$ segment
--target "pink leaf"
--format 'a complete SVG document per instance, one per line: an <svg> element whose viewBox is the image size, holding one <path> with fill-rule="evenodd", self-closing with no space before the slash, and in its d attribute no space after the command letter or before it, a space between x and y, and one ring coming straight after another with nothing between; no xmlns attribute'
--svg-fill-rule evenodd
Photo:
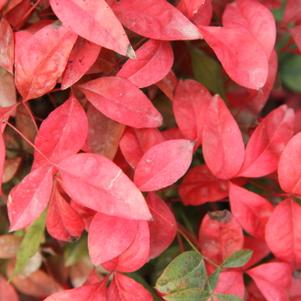
<svg viewBox="0 0 301 301"><path fill-rule="evenodd" d="M129 277L119 273L116 273L112 282L108 290L108 300L121 301L152 301L153 299L151 294L140 284L134 280L130 278Z"/></svg>
<svg viewBox="0 0 301 301"><path fill-rule="evenodd" d="M104 264L103 266L108 270L123 272L133 272L141 268L145 264L149 261L150 251L150 235L149 226L146 221L139 221L137 225L137 230L136 235L133 241L125 252L124 252L119 256L111 261Z"/></svg>
<svg viewBox="0 0 301 301"><path fill-rule="evenodd" d="M136 56L135 60L129 60L125 63L117 74L117 76L125 78L129 80L138 87L141 88L149 86L159 81L165 77L171 69L174 60L173 51L170 43L162 41L153 40L149 40L139 48L136 52Z"/></svg>
<svg viewBox="0 0 301 301"><path fill-rule="evenodd" d="M278 168L278 177L281 188L286 192L294 194L301 195L301 162L300 158L301 152L301 133L298 133L290 139L283 151L280 157Z"/></svg>
<svg viewBox="0 0 301 301"><path fill-rule="evenodd" d="M12 301L19 301L19 298L14 288L6 279L1 276L0 277L0 300L3 301L9 300Z"/></svg>
<svg viewBox="0 0 301 301"><path fill-rule="evenodd" d="M145 152L149 150L153 146L164 141L164 139L161 133L158 129L135 129L127 128L120 142L120 149L123 155L131 167L135 168Z"/></svg>
<svg viewBox="0 0 301 301"><path fill-rule="evenodd" d="M272 14L269 9L262 4L255 0L237 0L227 5L226 9L223 15L223 25L224 27L241 29L242 28L246 29L256 40L259 45L264 51L268 59L270 57L274 47L276 38L276 26L274 18Z"/></svg>
<svg viewBox="0 0 301 301"><path fill-rule="evenodd" d="M14 55L14 40L13 31L10 25L4 17L0 21L0 50L1 48L0 55L0 67L1 67L7 70L8 72L13 73Z"/></svg>
<svg viewBox="0 0 301 301"><path fill-rule="evenodd" d="M138 163L135 172L134 181L141 191L154 191L171 185L174 183L184 175L190 166L192 159L193 144L191 141L183 139L178 139L176 140L169 140L155 145L146 152Z"/></svg>
<svg viewBox="0 0 301 301"><path fill-rule="evenodd" d="M83 146L87 136L88 128L88 123L85 111L75 97L71 96L66 102L51 112L47 118L42 123L35 140L35 146L51 161L58 162L78 152ZM48 162L37 150L34 155L33 169Z"/></svg>
<svg viewBox="0 0 301 301"><path fill-rule="evenodd" d="M185 138L192 140L195 140L197 145L201 144L202 138L202 134L205 116L209 105L212 99L212 97L208 90L201 84L193 80L185 80L177 82L178 83L173 101L173 110L176 121L179 127Z"/></svg>
<svg viewBox="0 0 301 301"><path fill-rule="evenodd" d="M149 222L150 236L150 258L154 258L158 256L170 246L174 239L176 235L177 231L177 223L175 218L171 210L165 202L158 196L154 193L149 193L147 197L147 202L153 217L152 221Z"/></svg>
<svg viewBox="0 0 301 301"><path fill-rule="evenodd" d="M121 169L108 159L100 155L90 154L79 154L70 157L60 163L60 172L62 179L62 185L71 198L78 203L84 206L105 214L131 219L149 220L151 216L143 196L130 179L123 173Z"/></svg>
<svg viewBox="0 0 301 301"><path fill-rule="evenodd" d="M241 250L243 246L244 240L242 229L238 223L229 211L225 210L221 211L215 211L205 215L201 224L199 232L199 241L201 250L203 255L213 260L217 264L221 264L225 258L230 256L237 251Z"/></svg>
<svg viewBox="0 0 301 301"><path fill-rule="evenodd" d="M32 35L28 35L24 38L19 37L19 33L16 34L15 70L16 74L15 80L17 88L24 100L27 100L38 97L52 90L52 88L56 85L57 81L63 73L67 63L69 55L77 38L77 35L57 23L53 23L42 28Z"/></svg>
<svg viewBox="0 0 301 301"><path fill-rule="evenodd" d="M267 115L256 128L251 137L247 145L245 156L245 160L241 170L238 176L251 177L261 177L271 173L277 169L279 158L285 146L294 133L295 117L294 111L286 106L281 106Z"/></svg>
<svg viewBox="0 0 301 301"><path fill-rule="evenodd" d="M78 0L50 0L50 4L54 12L64 25L71 29L79 35L93 43L115 51L118 53L134 58L135 55L127 36L121 24L105 0L90 0L86 1Z"/></svg>
<svg viewBox="0 0 301 301"><path fill-rule="evenodd" d="M214 293L229 294L239 297L242 300L244 300L245 294L245 289L242 272L238 271L223 271L219 276L216 288L214 289Z"/></svg>
<svg viewBox="0 0 301 301"><path fill-rule="evenodd" d="M101 47L97 45L79 37L74 46L70 54L65 71L64 72L62 78L61 89L67 89L79 80L90 68L96 60L100 52Z"/></svg>
<svg viewBox="0 0 301 301"><path fill-rule="evenodd" d="M86 300L93 301L107 301L106 294L107 290L104 282L101 284L97 283L93 284L83 285L82 287L61 291L49 296L44 301L82 301Z"/></svg>
<svg viewBox="0 0 301 301"><path fill-rule="evenodd" d="M221 98L219 96L215 96L212 101L207 110L203 130L203 153L205 161L209 169L217 178L224 179L229 179L237 175L243 163L245 150L240 130L235 120Z"/></svg>
<svg viewBox="0 0 301 301"><path fill-rule="evenodd" d="M233 214L243 228L252 235L260 239L264 239L265 227L267 222L269 218L273 211L273 207L272 204L262 197L257 194L231 183L229 189L229 194L232 214Z"/></svg>
<svg viewBox="0 0 301 301"><path fill-rule="evenodd" d="M196 0L192 1L188 0L180 0L177 6L178 9L198 27L202 25L206 26L210 24L211 22L212 15L213 13L212 0Z"/></svg>
<svg viewBox="0 0 301 301"><path fill-rule="evenodd" d="M223 67L231 79L240 85L250 89L258 90L264 86L267 80L268 72L268 59L263 49L258 44L253 36L251 36L247 30L243 28L234 28L212 27L201 26L200 30L209 46L212 48Z"/></svg>
<svg viewBox="0 0 301 301"><path fill-rule="evenodd" d="M146 0L142 1L138 0L123 0L115 3L113 9L116 14L123 24L124 26L140 35L153 39L162 40L191 40L200 39L201 35L197 27L190 22L182 13L173 6L164 0Z"/></svg>
<svg viewBox="0 0 301 301"><path fill-rule="evenodd" d="M264 240L258 240L257 238L250 236L245 236L244 241L244 249L248 249L252 251L252 256L248 262L243 266L244 271L245 270L251 267L255 264L260 262L261 261L267 256L270 254L270 251Z"/></svg>
<svg viewBox="0 0 301 301"><path fill-rule="evenodd" d="M210 173L206 165L202 165L191 168L187 174L184 178L179 188L179 193L184 204L187 205L200 205L209 202L213 202L221 200L228 196L228 181L220 180Z"/></svg>
<svg viewBox="0 0 301 301"><path fill-rule="evenodd" d="M287 290L290 284L292 271L289 265L285 263L279 262L271 262L269 263L262 264L248 271L247 273L255 282L257 286L266 299L268 301L289 301Z"/></svg>
<svg viewBox="0 0 301 301"><path fill-rule="evenodd" d="M301 206L296 202L292 199L288 199L283 201L275 208L273 213L270 218L266 226L266 234L265 236L267 245L276 257L293 265L299 269L301 266L301 221L300 223Z"/></svg>
<svg viewBox="0 0 301 301"><path fill-rule="evenodd" d="M136 221L126 219L122 218L105 215L101 213L97 213L94 217L90 225L89 229L88 242L89 254L94 265L98 265L110 260L118 256L128 248L135 238L137 231L138 226Z"/></svg>
<svg viewBox="0 0 301 301"><path fill-rule="evenodd" d="M10 222L10 231L22 229L32 223L43 211L46 207L48 203L51 194L52 188L53 178L53 168L48 166L37 168L26 176L21 183L14 187L9 196L8 203L8 214Z"/></svg>
<svg viewBox="0 0 301 301"><path fill-rule="evenodd" d="M162 117L142 91L139 90L136 86L126 79L118 77L102 77L95 80L90 81L84 84L80 85L80 88L83 92L91 104L108 117L120 123L137 128L148 128L159 127L162 123Z"/></svg>
<svg viewBox="0 0 301 301"><path fill-rule="evenodd" d="M70 205L60 193L56 187L52 198L50 201L49 207L47 213L47 217L46 221L47 229L50 235L56 239L66 241L70 240L73 237L80 237L84 229L84 223L80 216Z"/></svg>

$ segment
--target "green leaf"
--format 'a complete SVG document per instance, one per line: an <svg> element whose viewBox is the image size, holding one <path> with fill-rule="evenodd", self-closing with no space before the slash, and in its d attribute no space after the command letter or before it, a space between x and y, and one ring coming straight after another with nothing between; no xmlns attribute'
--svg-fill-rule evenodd
<svg viewBox="0 0 301 301"><path fill-rule="evenodd" d="M22 273L22 272L31 258L38 252L40 245L44 240L44 235L46 215L46 211L44 211L40 217L29 227L25 234L25 235L17 252L16 263L11 279L18 274Z"/></svg>
<svg viewBox="0 0 301 301"><path fill-rule="evenodd" d="M207 301L210 296L209 292L204 291L201 289L196 288L193 288L189 289L173 293L163 297L165 300L170 301Z"/></svg>
<svg viewBox="0 0 301 301"><path fill-rule="evenodd" d="M183 253L174 259L166 268L162 274L159 278L156 284L156 289L163 293L167 294L175 292L180 290L184 290L192 288L198 288L203 289L205 285L207 278L207 274L205 268L204 261L201 255L194 251L189 251Z"/></svg>
<svg viewBox="0 0 301 301"><path fill-rule="evenodd" d="M198 49L194 48L191 50L192 66L194 75L197 81L198 81L204 85L212 92L219 95L225 99L224 80L222 75L223 73L222 69L219 63L211 57L204 52Z"/></svg>
<svg viewBox="0 0 301 301"><path fill-rule="evenodd" d="M236 268L244 266L250 259L253 253L253 251L245 249L244 249L236 252L229 257L225 259L222 266L225 268Z"/></svg>
<svg viewBox="0 0 301 301"><path fill-rule="evenodd" d="M216 287L219 277L220 274L222 270L219 266L214 272L215 273L212 273L208 279L207 285L209 290L209 291L213 292Z"/></svg>
<svg viewBox="0 0 301 301"><path fill-rule="evenodd" d="M301 56L299 55L291 55L284 60L283 61L280 70L280 75L281 79L286 86L293 91L297 92L301 92Z"/></svg>
<svg viewBox="0 0 301 301"><path fill-rule="evenodd" d="M234 295L228 294L216 294L216 298L217 297L219 301L242 301L241 298L238 297Z"/></svg>

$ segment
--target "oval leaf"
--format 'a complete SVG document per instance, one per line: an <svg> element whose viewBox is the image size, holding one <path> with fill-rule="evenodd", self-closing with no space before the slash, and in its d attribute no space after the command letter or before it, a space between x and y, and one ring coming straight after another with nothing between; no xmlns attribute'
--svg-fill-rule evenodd
<svg viewBox="0 0 301 301"><path fill-rule="evenodd" d="M162 117L152 104L150 100L133 84L129 80L118 77L103 77L90 81L84 84L80 85L80 88L83 92L91 104L97 108L101 112L108 117L116 121L129 126L137 128L146 128L159 127L162 122Z"/></svg>
<svg viewBox="0 0 301 301"><path fill-rule="evenodd" d="M88 120L85 111L75 97L71 96L66 102L51 112L47 118L42 123L35 140L35 145L39 150L40 152L35 151L34 158L33 168L35 168L49 162L46 161L45 156L50 160L54 162L58 162L78 152L82 147L86 139L88 131ZM42 152L44 156L39 153Z"/></svg>
<svg viewBox="0 0 301 301"><path fill-rule="evenodd" d="M205 119L203 131L203 153L205 161L209 169L217 178L224 179L229 179L236 176L242 165L244 158L244 144L240 130L235 120L222 100L219 96L215 96L208 108Z"/></svg>
<svg viewBox="0 0 301 301"><path fill-rule="evenodd" d="M200 39L201 35L197 27L192 23L178 10L173 6L164 0L146 0L142 1L136 0L124 0L115 2L113 9L116 14L124 26L140 35L153 39L162 40L191 40Z"/></svg>
<svg viewBox="0 0 301 301"><path fill-rule="evenodd" d="M137 221L127 220L122 218L105 215L101 213L97 213L94 217L90 225L89 229L88 242L89 254L93 263L97 265L101 264L114 258L119 255L126 250L133 241L136 235L137 231Z"/></svg>
<svg viewBox="0 0 301 301"><path fill-rule="evenodd" d="M48 166L42 167L36 169L27 175L19 185L14 187L9 196L8 203L8 214L10 222L10 230L13 231L21 229L27 226L33 222L42 212L46 207L48 203L51 193L52 189L53 177L53 168Z"/></svg>
<svg viewBox="0 0 301 301"><path fill-rule="evenodd" d="M143 156L137 165L134 176L134 181L141 191L154 191L171 185L184 175L191 163L192 158L193 144L191 141L182 139L176 139L160 143L149 149Z"/></svg>
<svg viewBox="0 0 301 301"><path fill-rule="evenodd" d="M162 79L168 74L171 69L174 59L172 48L170 43L161 41L154 40L150 40L142 45L136 52L136 56L135 60L129 60L125 63L117 74L117 76L123 77L129 80L138 87L141 88L149 86L158 82Z"/></svg>
<svg viewBox="0 0 301 301"><path fill-rule="evenodd" d="M64 25L70 28L80 36L96 44L115 51L123 55L131 57L135 57L134 53L126 34L121 24L105 0L90 0L86 1L78 0L50 0L51 7L58 18L62 21Z"/></svg>
<svg viewBox="0 0 301 301"><path fill-rule="evenodd" d="M119 167L109 160L102 156L93 154L79 154L70 157L60 163L60 172L62 179L62 185L71 198L78 203L84 206L105 214L131 219L136 219L149 220L151 216L143 196L137 188L131 181L122 171Z"/></svg>

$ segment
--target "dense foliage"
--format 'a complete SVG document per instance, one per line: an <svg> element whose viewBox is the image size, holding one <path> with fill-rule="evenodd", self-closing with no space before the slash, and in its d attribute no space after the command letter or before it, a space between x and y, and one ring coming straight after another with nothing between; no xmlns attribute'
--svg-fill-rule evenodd
<svg viewBox="0 0 301 301"><path fill-rule="evenodd" d="M0 301L36 300L55 301L210 301L301 301L301 14L301 0L178 0L0 0L0 109L1 121L0 148L0 171L2 187L0 205Z"/></svg>

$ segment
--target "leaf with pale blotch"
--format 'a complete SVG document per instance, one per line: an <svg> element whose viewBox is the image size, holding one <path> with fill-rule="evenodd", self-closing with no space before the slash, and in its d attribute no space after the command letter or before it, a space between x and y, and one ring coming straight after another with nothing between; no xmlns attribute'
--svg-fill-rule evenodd
<svg viewBox="0 0 301 301"><path fill-rule="evenodd" d="M183 253L177 257L167 266L162 274L159 278L156 283L156 289L165 294L169 294L181 290L190 289L194 288L203 289L205 285L207 275L206 272L204 262L202 256L194 251L188 251Z"/></svg>

